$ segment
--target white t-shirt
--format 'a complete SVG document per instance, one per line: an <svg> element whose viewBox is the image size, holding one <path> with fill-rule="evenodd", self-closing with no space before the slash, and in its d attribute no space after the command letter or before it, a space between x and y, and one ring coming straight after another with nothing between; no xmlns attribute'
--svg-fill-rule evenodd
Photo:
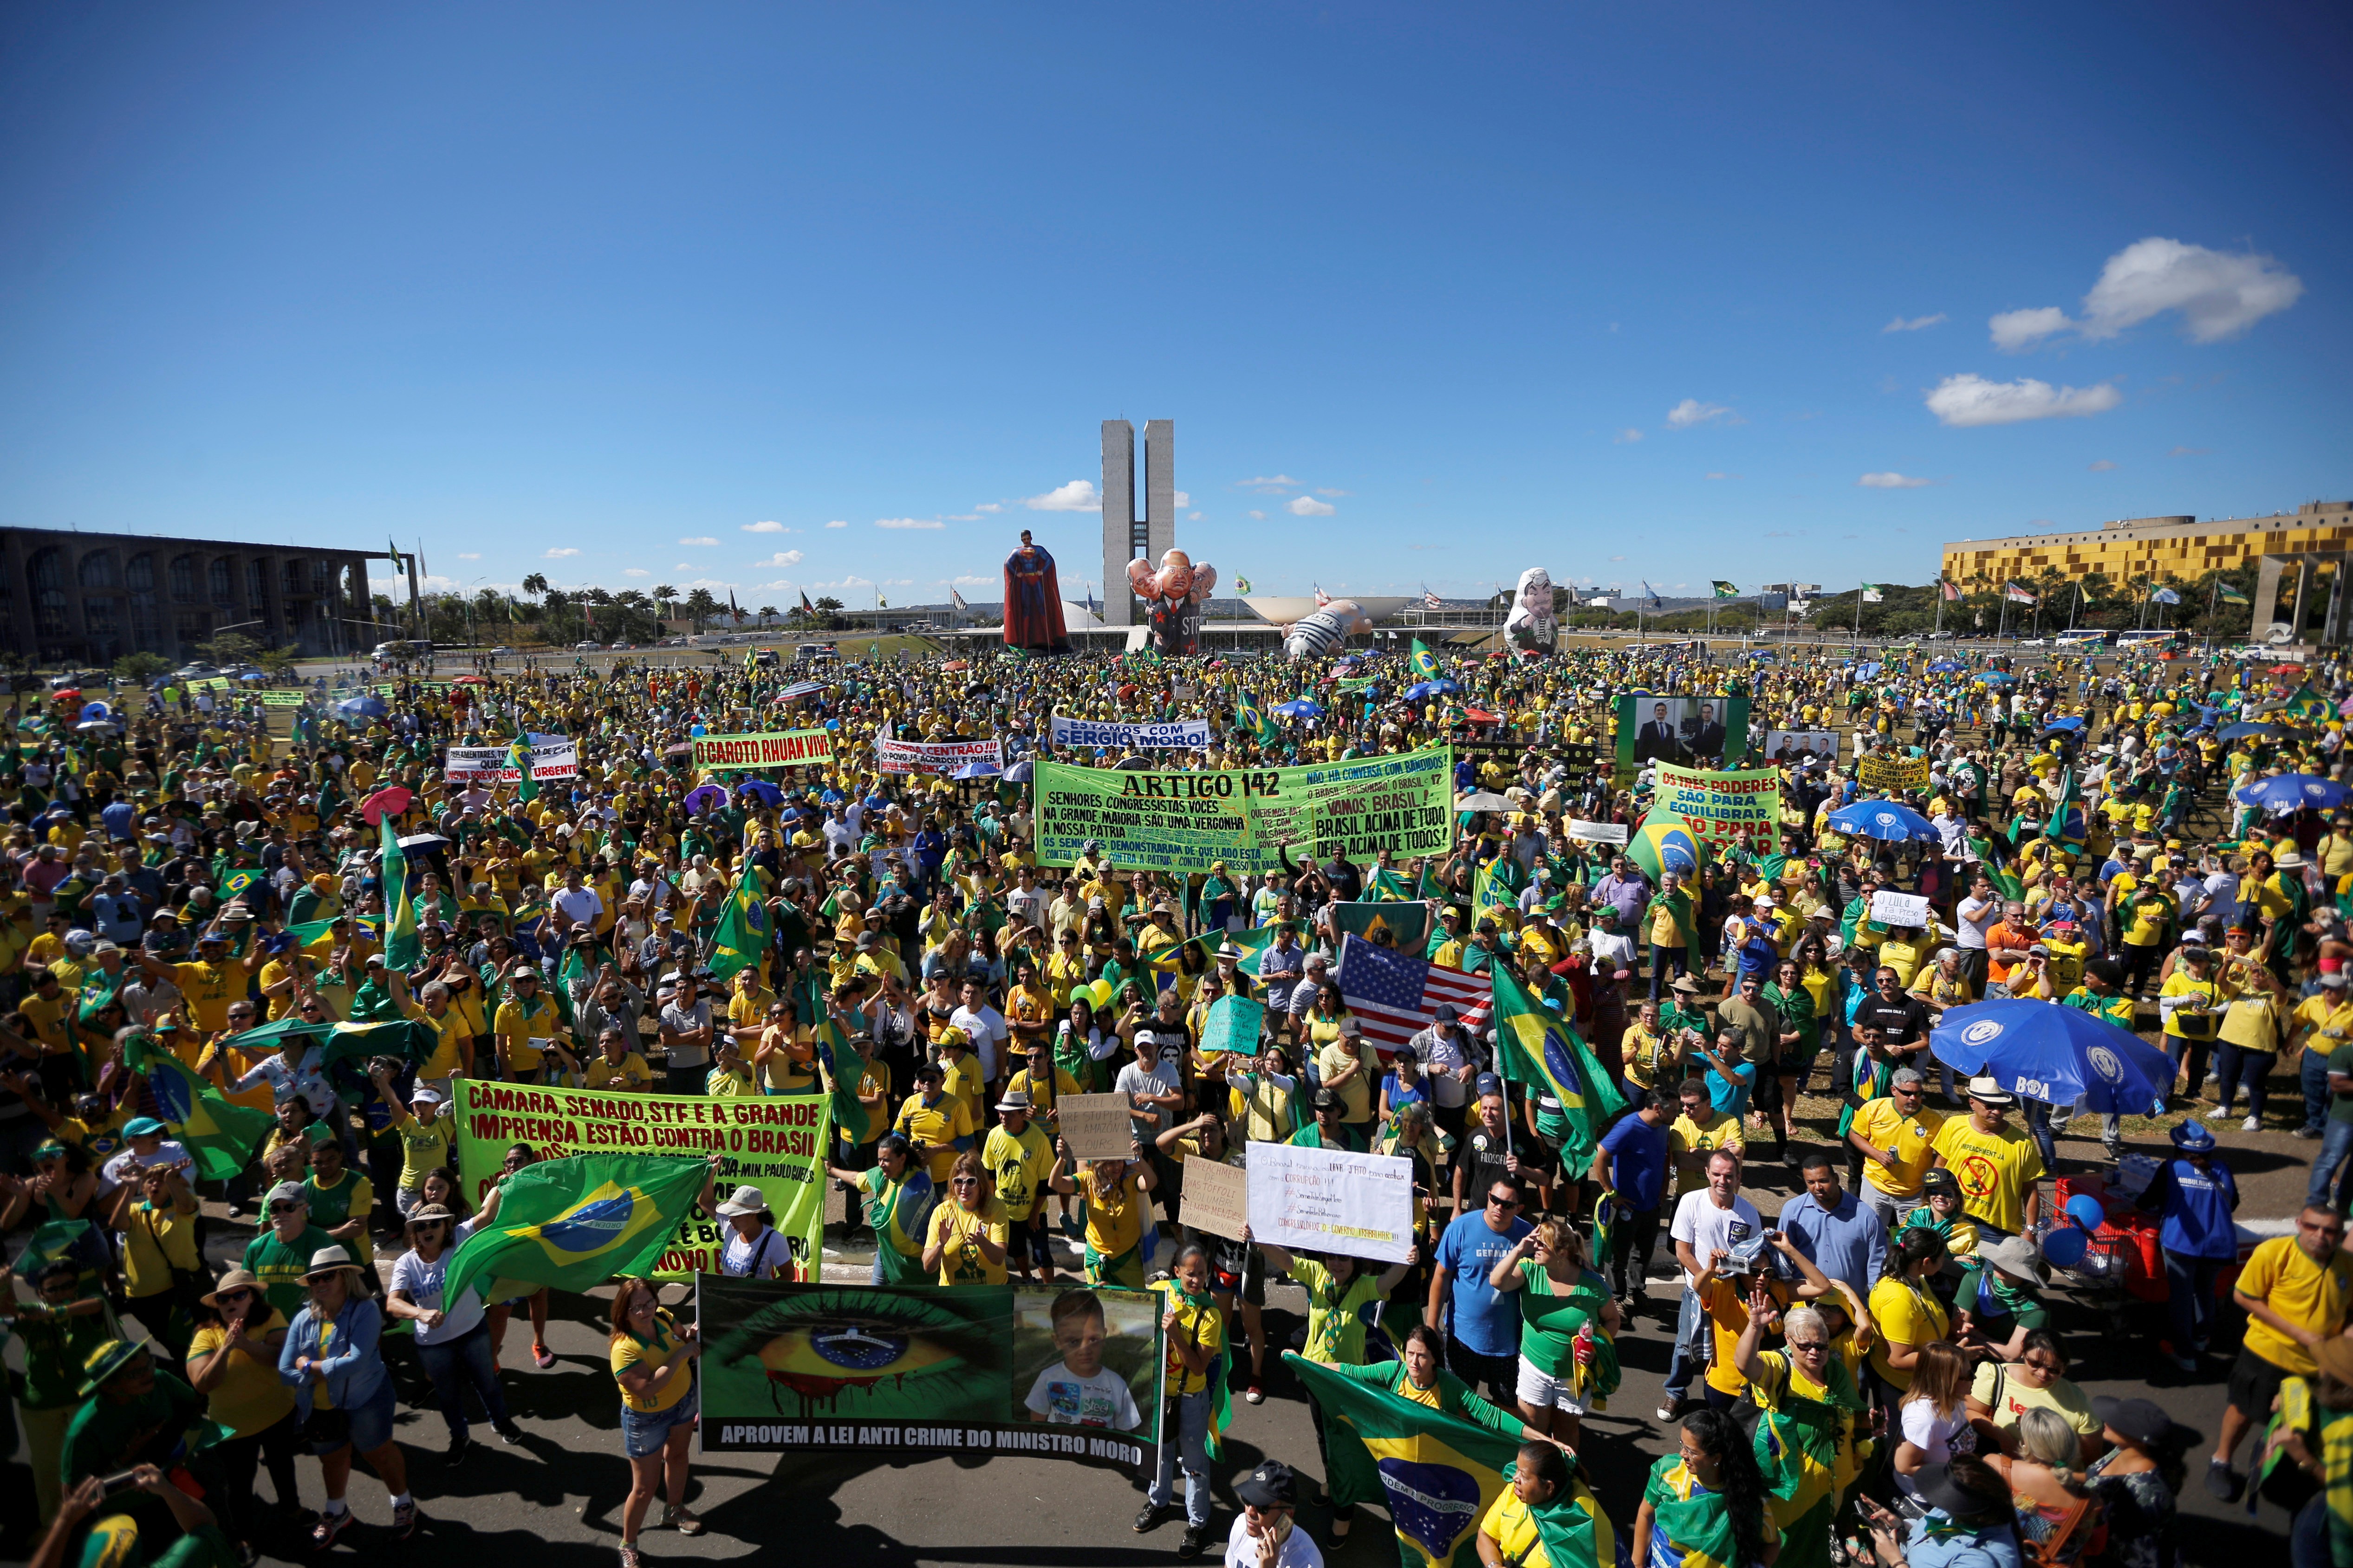
<svg viewBox="0 0 2353 1568"><path fill-rule="evenodd" d="M1247 1516L1237 1515L1231 1528L1223 1563L1224 1568L1324 1568L1324 1558L1306 1530L1294 1525L1275 1557L1269 1557L1258 1538L1250 1534Z"/></svg>
<svg viewBox="0 0 2353 1568"><path fill-rule="evenodd" d="M1957 909L1957 946L1964 950L1974 949L1982 950L1987 948L1987 931L2000 919L2001 906L1999 899L1978 900L1970 898L1962 900Z"/></svg>
<svg viewBox="0 0 2353 1568"><path fill-rule="evenodd" d="M447 1268L459 1243L471 1235L477 1223L470 1219L457 1223L453 1236L438 1258L428 1265L413 1248L395 1261L388 1289L401 1293L414 1305L424 1310L446 1310L443 1321L429 1330L418 1322L413 1325L414 1341L420 1345L449 1342L469 1332L484 1321L486 1307L480 1292L468 1289L456 1307L445 1309L443 1299Z"/></svg>
<svg viewBox="0 0 2353 1568"><path fill-rule="evenodd" d="M1939 1416L1931 1400L1921 1398L1905 1402L1900 1407L1902 1437L1924 1451L1924 1464L1947 1464L1954 1454L1953 1440L1957 1433L1970 1433L1970 1440L1962 1444L1963 1452L1974 1452L1974 1431L1969 1427L1965 1408L1957 1408L1950 1416ZM1898 1489L1906 1495L1918 1496L1916 1482L1897 1469L1892 1472Z"/></svg>
<svg viewBox="0 0 2353 1568"><path fill-rule="evenodd" d="M1024 1403L1030 1412L1045 1416L1049 1424L1085 1426L1132 1432L1143 1424L1126 1380L1104 1369L1084 1379L1071 1372L1064 1363L1059 1361L1039 1372Z"/></svg>
<svg viewBox="0 0 2353 1568"><path fill-rule="evenodd" d="M1758 1235L1765 1228L1757 1211L1746 1198L1736 1196L1730 1208L1718 1208L1713 1201L1713 1192L1704 1189L1683 1194L1677 1205L1669 1231L1673 1241L1690 1243L1694 1258L1704 1266L1715 1250L1729 1251L1736 1242ZM1688 1288L1696 1281L1688 1272L1683 1279Z"/></svg>
<svg viewBox="0 0 2353 1568"><path fill-rule="evenodd" d="M951 1025L965 1031L981 1060L984 1079L993 1082L999 1077L1004 1056L1003 1047L1010 1033L1009 1026L1000 1013L985 1004L976 1010L959 1005L951 1015Z"/></svg>
<svg viewBox="0 0 2353 1568"><path fill-rule="evenodd" d="M771 1226L764 1226L758 1236L747 1242L730 1225L722 1251L719 1272L729 1277L749 1278L754 1275L755 1259L759 1277L766 1278L769 1271L790 1261L790 1249L786 1238Z"/></svg>
<svg viewBox="0 0 2353 1568"><path fill-rule="evenodd" d="M1114 1086L1120 1093L1169 1095L1179 1091L1176 1072L1165 1066L1149 1074L1136 1062L1132 1061L1117 1074ZM1131 1115L1147 1141L1164 1128L1174 1108L1155 1105L1140 1105L1131 1100Z"/></svg>
<svg viewBox="0 0 2353 1568"><path fill-rule="evenodd" d="M156 1152L143 1156L127 1148L111 1158L101 1169L101 1175L110 1184L120 1185L130 1179L130 1171L133 1163L142 1167L159 1166L177 1169L184 1180L192 1177L194 1162L185 1147L177 1141L166 1138L160 1141Z"/></svg>

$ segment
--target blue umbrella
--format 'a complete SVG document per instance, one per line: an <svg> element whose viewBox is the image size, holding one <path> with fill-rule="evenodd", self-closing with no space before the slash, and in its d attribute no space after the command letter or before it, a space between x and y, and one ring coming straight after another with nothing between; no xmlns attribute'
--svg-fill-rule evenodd
<svg viewBox="0 0 2353 1568"><path fill-rule="evenodd" d="M1828 820L1832 828L1844 835L1890 842L1936 841L1941 835L1917 810L1888 799L1869 799L1832 811Z"/></svg>
<svg viewBox="0 0 2353 1568"><path fill-rule="evenodd" d="M2052 720L2043 733L2063 732L2072 733L2081 730L2085 721L2080 716L2066 716Z"/></svg>
<svg viewBox="0 0 2353 1568"><path fill-rule="evenodd" d="M749 780L737 786L737 794L749 794L763 805L772 807L781 803L785 797L784 791L775 784L765 780Z"/></svg>
<svg viewBox="0 0 2353 1568"><path fill-rule="evenodd" d="M264 672L256 670L247 672L239 677L240 680L251 682L266 681L269 677Z"/></svg>
<svg viewBox="0 0 2353 1568"><path fill-rule="evenodd" d="M85 705L81 710L79 716L81 721L111 721L113 717L112 711L105 702L93 701Z"/></svg>
<svg viewBox="0 0 2353 1568"><path fill-rule="evenodd" d="M1034 773L1034 763L1028 758L1011 764L1004 775L1008 782L1017 783L1030 782Z"/></svg>
<svg viewBox="0 0 2353 1568"><path fill-rule="evenodd" d="M1324 716L1324 710L1321 706L1305 698L1302 697L1276 706L1272 711L1286 717L1316 719Z"/></svg>
<svg viewBox="0 0 2353 1568"><path fill-rule="evenodd" d="M1964 670L1967 667L1962 661L1947 659L1933 662L1926 668L1929 673L1950 673Z"/></svg>
<svg viewBox="0 0 2353 1568"><path fill-rule="evenodd" d="M1419 682L1407 689L1402 695L1408 700L1423 700L1433 695L1457 694L1461 689L1459 683L1448 679Z"/></svg>
<svg viewBox="0 0 2353 1568"><path fill-rule="evenodd" d="M724 806L728 799L727 793L717 785L706 784L690 792L682 803L689 814L705 812Z"/></svg>
<svg viewBox="0 0 2353 1568"><path fill-rule="evenodd" d="M2138 1115L2160 1113L2178 1070L2170 1058L2126 1030L2084 1011L2031 1000L2003 999L1948 1009L1930 1036L1933 1055L1959 1072L1992 1076L2009 1091L2061 1108L2084 1104L2094 1111Z"/></svg>
<svg viewBox="0 0 2353 1568"><path fill-rule="evenodd" d="M2260 780L2237 793L2235 798L2242 803L2278 810L2334 807L2344 803L2353 792L2343 784L2311 774L2292 773Z"/></svg>
<svg viewBox="0 0 2353 1568"><path fill-rule="evenodd" d="M2266 722L2239 721L2225 727L2216 733L2219 740L2231 740L2250 736L2274 737L2283 732L2281 726Z"/></svg>
<svg viewBox="0 0 2353 1568"><path fill-rule="evenodd" d="M980 761L974 761L956 770L951 776L957 780L966 781L997 776L1002 771L994 764Z"/></svg>
<svg viewBox="0 0 2353 1568"><path fill-rule="evenodd" d="M2000 671L1991 671L1981 674L1978 678L1982 682L1990 685L2003 685L2014 683L2016 678L2009 673Z"/></svg>
<svg viewBox="0 0 2353 1568"><path fill-rule="evenodd" d="M346 700L335 705L335 711L346 717L383 718L388 713L388 707L381 699L369 695Z"/></svg>

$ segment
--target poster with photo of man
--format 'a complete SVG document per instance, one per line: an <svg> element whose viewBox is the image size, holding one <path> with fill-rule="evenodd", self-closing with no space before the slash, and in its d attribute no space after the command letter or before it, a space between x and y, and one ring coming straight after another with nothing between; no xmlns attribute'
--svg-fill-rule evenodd
<svg viewBox="0 0 2353 1568"><path fill-rule="evenodd" d="M1747 752L1749 700L1741 696L1681 696L1630 692L1617 698L1617 772L1625 779L1651 763L1663 761L1676 765L1719 768L1737 766Z"/></svg>

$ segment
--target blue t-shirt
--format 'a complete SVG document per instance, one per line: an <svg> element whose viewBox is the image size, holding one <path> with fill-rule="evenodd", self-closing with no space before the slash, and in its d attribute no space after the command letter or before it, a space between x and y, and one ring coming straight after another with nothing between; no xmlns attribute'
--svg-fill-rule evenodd
<svg viewBox="0 0 2353 1568"><path fill-rule="evenodd" d="M1638 1212L1655 1211L1662 1204L1669 1149L1667 1130L1649 1125L1640 1114L1622 1116L1603 1138L1601 1147L1611 1154L1610 1181L1625 1208Z"/></svg>
<svg viewBox="0 0 2353 1568"><path fill-rule="evenodd" d="M1496 1291L1488 1280L1493 1266L1534 1227L1515 1215L1506 1231L1493 1231L1481 1212L1452 1220L1441 1237L1437 1251L1437 1263L1451 1271L1450 1297L1452 1306L1451 1335L1470 1351L1486 1356L1508 1356L1517 1354L1521 1314L1517 1301Z"/></svg>
<svg viewBox="0 0 2353 1568"><path fill-rule="evenodd" d="M1754 1062L1742 1061L1735 1066L1733 1078L1727 1079L1723 1072L1713 1067L1709 1068L1706 1080L1713 1107L1716 1111L1740 1115L1746 1113L1757 1071Z"/></svg>
<svg viewBox="0 0 2353 1568"><path fill-rule="evenodd" d="M2218 1160L2211 1160L2203 1173L2188 1158L2174 1158L2163 1164L2138 1202L2138 1207L2157 1209L2162 1215L2160 1240L2168 1254L2203 1259L2230 1259L2238 1256L2232 1213L2238 1199L2233 1173Z"/></svg>

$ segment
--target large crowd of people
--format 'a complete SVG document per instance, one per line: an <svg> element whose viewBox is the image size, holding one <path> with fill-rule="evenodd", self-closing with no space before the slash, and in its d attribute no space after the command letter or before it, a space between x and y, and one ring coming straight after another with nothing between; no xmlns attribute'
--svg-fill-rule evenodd
<svg viewBox="0 0 2353 1568"><path fill-rule="evenodd" d="M290 708L233 686L152 690L15 699L0 772L0 1226L16 1253L0 1308L22 1361L12 1407L44 1531L37 1561L247 1561L290 1534L329 1548L367 1510L396 1539L431 1510L431 1477L395 1430L402 1392L441 1415L451 1465L468 1452L470 1402L510 1444L523 1411L499 1368L518 1305L543 1367L549 1296L445 1299L448 1257L497 1207L457 1175L452 1088L464 1078L687 1095L855 1094L870 1129L830 1151L841 1252L871 1245L877 1285L1060 1279L1167 1293L1169 1418L1137 1532L1184 1512L1178 1558L1217 1552L1209 1394L1293 1398L1266 1310L1275 1280L1304 1292L1303 1358L1525 1442L1513 1481L1479 1524L1482 1563L1547 1563L1534 1511L1577 1486L1633 1321L1671 1315L1674 1355L1655 1421L1674 1432L1638 1494L1598 1498L1641 1565L2171 1563L2184 1475L2223 1499L2284 1473L2299 1568L2353 1560L2353 1364L2343 1214L2353 1183L2353 837L2335 663L2284 673L2199 651L2011 658L1923 651L1754 658L1688 647L1439 657L1440 690L1395 652L1307 660L987 655L892 663L400 668L381 700L319 680ZM1269 873L1123 865L1115 844L1044 865L1026 763L1239 771L1394 753L1453 746L1456 836L1443 856L1290 847ZM2169 1289L2151 1353L2228 1381L2229 1410L2210 1448L2149 1398L2087 1398L2068 1378L2067 1309L2043 1252L2063 1167L2122 1176L2132 1141ZM1370 1039L1336 974L1343 904L1429 904L1428 960L1510 982L1577 1033L1626 1110L1608 1118L1510 1074L1482 1011L1441 1004L1402 1047ZM1272 1142L1394 1153L1413 1162L1417 1236L1405 1263L1308 1253L1178 1225L1186 1168ZM2112 1115L2063 1160L2069 1115L1930 1048L1947 1010L2002 997L2086 1011L2161 1046L2178 1071L2156 1120ZM1778 831L1751 830L1680 876L1638 853L1655 765L1617 763L1619 698L1632 691L1746 700L1746 765L1781 773ZM647 1527L691 1533L698 1331L646 1281L623 1281L609 1305L613 1405L630 1478L618 1552L635 1568ZM1315 1454L1289 1454L1235 1477L1227 1563L1311 1564L1361 1521L1337 1498L1313 1539ZM2242 1263L2222 1123L2310 1164L2306 1207ZM143 1052L172 1058L274 1125L241 1171L199 1163ZM326 1071L314 1037L238 1038L285 1019L422 1019L440 1042L429 1061ZM532 789L445 780L444 750L569 736L579 772ZM707 775L692 761L698 734L827 730L831 764ZM1208 721L1206 751L1049 752L1050 717ZM708 1194L727 1274L796 1277L756 1187ZM1056 1131L1062 1096L1125 1093L1132 1157L1076 1161ZM878 741L998 740L1006 771L966 777L877 770ZM1902 844L1842 830L1835 818L1887 767L1934 832ZM406 837L417 962L386 965L379 816ZM765 951L728 974L710 964L732 890L749 883L766 910ZM1209 1010L1229 994L1264 1004L1255 1048L1203 1049ZM2270 809L2240 795L2285 774L2329 784ZM1880 890L1925 898L1922 924L1874 918ZM863 1067L847 1085L818 1037L838 1028ZM322 1510L297 1503L298 1470L316 1462Z"/></svg>

